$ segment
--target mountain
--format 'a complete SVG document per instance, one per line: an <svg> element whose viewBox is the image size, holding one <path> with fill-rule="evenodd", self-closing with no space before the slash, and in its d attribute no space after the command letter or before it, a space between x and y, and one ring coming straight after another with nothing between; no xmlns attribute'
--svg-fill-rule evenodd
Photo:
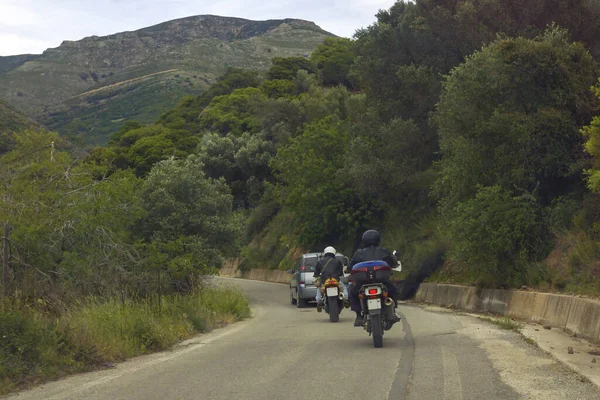
<svg viewBox="0 0 600 400"><path fill-rule="evenodd" d="M269 67L271 58L281 56L307 56L327 37L332 35L311 22L293 19L258 21L208 15L203 15L175 20L135 31L119 33L103 37L91 36L78 41L65 41L58 48L48 49L43 54L0 57L0 97L32 118L63 134L86 144L101 144L128 119L144 123L154 122L164 110L171 108L184 96L199 94L230 66L234 67L263 70Z"/></svg>

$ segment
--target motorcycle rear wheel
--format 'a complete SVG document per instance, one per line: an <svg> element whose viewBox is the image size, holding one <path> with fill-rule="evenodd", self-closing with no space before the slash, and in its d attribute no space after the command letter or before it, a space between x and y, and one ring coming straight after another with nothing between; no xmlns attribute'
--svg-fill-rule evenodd
<svg viewBox="0 0 600 400"><path fill-rule="evenodd" d="M333 296L329 296L327 300L328 302L329 316L330 322L337 322L339 321L339 317L340 311L339 309L338 298Z"/></svg>
<svg viewBox="0 0 600 400"><path fill-rule="evenodd" d="M381 320L381 314L371 315L370 323L371 325L371 331L373 340L373 344L375 348L381 348L383 345L383 332Z"/></svg>

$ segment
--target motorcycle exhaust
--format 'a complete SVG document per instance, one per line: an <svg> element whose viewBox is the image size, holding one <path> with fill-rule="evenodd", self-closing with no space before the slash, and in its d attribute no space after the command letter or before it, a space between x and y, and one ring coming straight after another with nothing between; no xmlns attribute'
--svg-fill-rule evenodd
<svg viewBox="0 0 600 400"><path fill-rule="evenodd" d="M394 305L394 301L389 297L387 297L385 301L385 305L388 306L392 306Z"/></svg>
<svg viewBox="0 0 600 400"><path fill-rule="evenodd" d="M344 296L343 293L340 293L338 296L339 300L344 300Z"/></svg>

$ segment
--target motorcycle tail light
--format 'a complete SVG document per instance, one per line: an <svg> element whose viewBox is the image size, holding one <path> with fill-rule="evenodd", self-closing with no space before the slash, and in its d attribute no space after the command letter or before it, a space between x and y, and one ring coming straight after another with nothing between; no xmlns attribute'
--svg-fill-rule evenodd
<svg viewBox="0 0 600 400"><path fill-rule="evenodd" d="M376 289L369 289L368 292L369 295L376 295L378 294L378 290Z"/></svg>
<svg viewBox="0 0 600 400"><path fill-rule="evenodd" d="M374 271L385 270L391 270L391 267L386 265L384 266L377 266L373 267Z"/></svg>

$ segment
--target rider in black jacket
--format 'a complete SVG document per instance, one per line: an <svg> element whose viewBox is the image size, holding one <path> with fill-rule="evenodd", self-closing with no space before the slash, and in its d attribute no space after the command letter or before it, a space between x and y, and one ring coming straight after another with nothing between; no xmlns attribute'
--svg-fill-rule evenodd
<svg viewBox="0 0 600 400"><path fill-rule="evenodd" d="M344 284L341 279L344 275L344 265L340 260L336 258L336 252L335 248L328 246L324 251L324 256L317 264L315 268L314 277L316 280L318 277L323 284L327 278L334 278L338 280L342 288L345 300L348 297L347 288ZM317 290L317 309L320 313L323 305L321 289L320 286Z"/></svg>
<svg viewBox="0 0 600 400"><path fill-rule="evenodd" d="M362 237L362 242L363 248L356 251L349 263L349 271L356 264L362 262L379 260L384 261L393 268L397 265L397 261L394 255L390 254L388 250L379 246L380 242L380 234L375 230L367 230ZM351 308L357 315L354 326L362 326L364 322L359 298L360 286L353 284L349 293ZM395 286L390 280L382 282L386 285L389 296L396 304L397 299L396 297L397 291ZM390 318L390 326L400 320L393 311L393 317Z"/></svg>

